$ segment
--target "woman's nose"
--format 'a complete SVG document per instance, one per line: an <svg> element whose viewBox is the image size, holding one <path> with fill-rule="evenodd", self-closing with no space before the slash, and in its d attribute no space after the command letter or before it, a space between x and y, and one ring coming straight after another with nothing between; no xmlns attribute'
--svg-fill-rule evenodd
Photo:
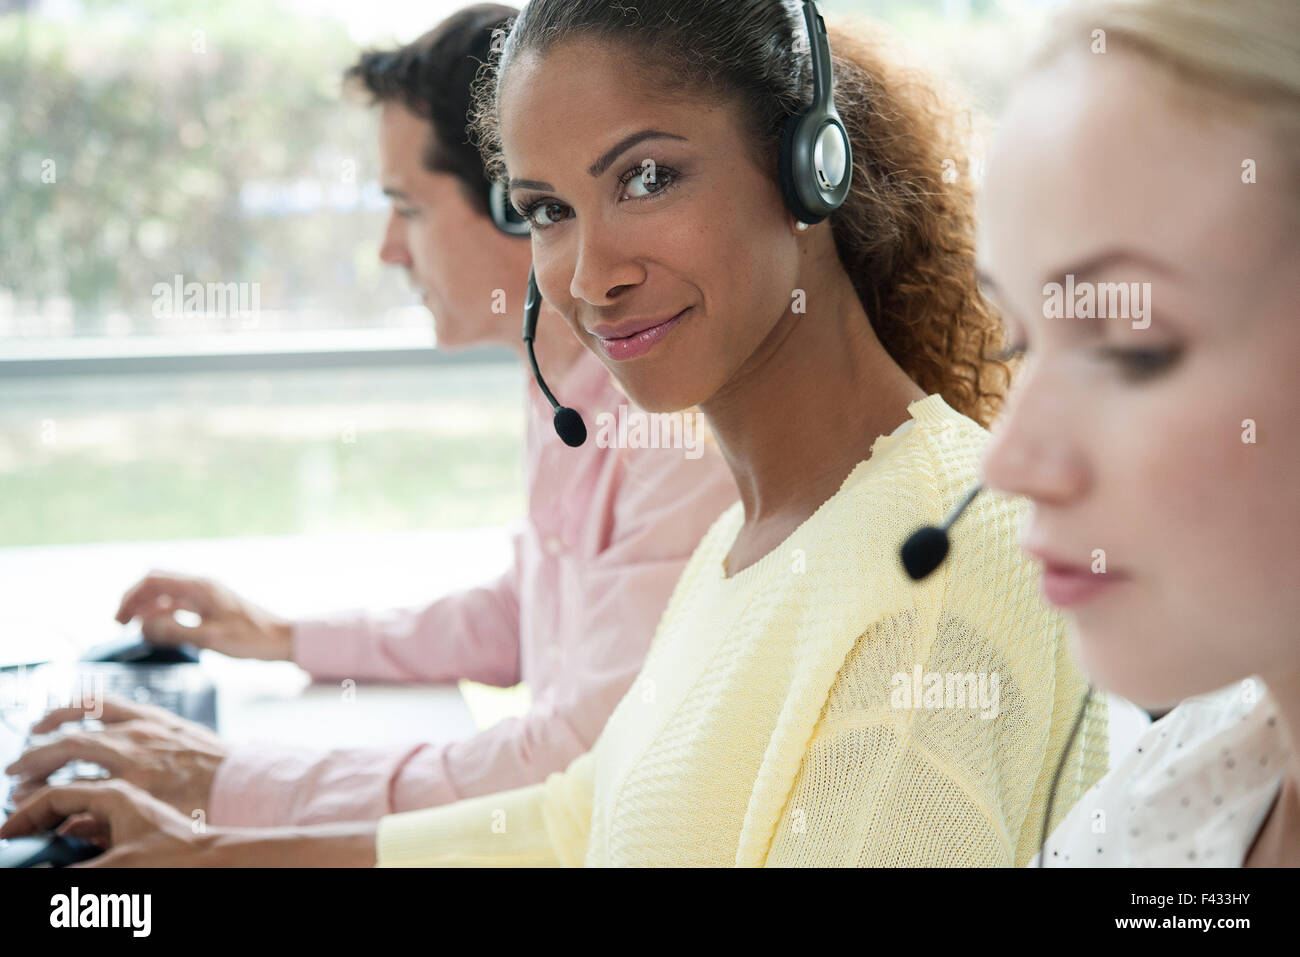
<svg viewBox="0 0 1300 957"><path fill-rule="evenodd" d="M616 237L589 222L580 226L578 251L570 286L570 296L595 305L607 304L621 287L640 284L645 278L644 269L626 255Z"/></svg>
<svg viewBox="0 0 1300 957"><path fill-rule="evenodd" d="M982 473L986 484L1007 494L1024 496L1040 504L1065 505L1082 495L1088 485L1088 473L1070 424L1078 419L1068 408L1069 399L1045 387L1041 373L1024 369L1005 411L992 428L992 436L983 456Z"/></svg>

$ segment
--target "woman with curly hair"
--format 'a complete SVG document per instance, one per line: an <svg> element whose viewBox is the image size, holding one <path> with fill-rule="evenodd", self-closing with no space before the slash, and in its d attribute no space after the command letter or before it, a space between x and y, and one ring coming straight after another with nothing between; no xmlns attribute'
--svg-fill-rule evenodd
<svg viewBox="0 0 1300 957"><path fill-rule="evenodd" d="M87 806L111 823L110 862L393 864L397 865L1014 865L1033 857L1050 786L1084 690L1059 618L1038 599L1034 569L1013 541L1024 503L981 498L965 512L962 538L941 571L917 585L900 568L896 544L919 525L940 521L972 483L1008 374L987 352L1000 346L999 321L982 300L974 277L972 199L959 117L924 74L904 68L868 24L829 31L837 107L852 142L852 191L840 208L812 226L791 213L778 182L782 120L807 105L813 82L802 6L776 0L644 0L633 7L596 0L534 0L519 15L483 77L475 130L492 174L509 173L510 200L531 224L536 281L544 297L640 407L654 412L700 408L737 482L742 499L717 520L690 559L665 611L643 668L592 749L540 784L330 830L189 833L188 823L119 784L47 795L19 815L42 824ZM1054 810L1064 812L1105 769L1104 703L1089 715L1057 789Z"/></svg>

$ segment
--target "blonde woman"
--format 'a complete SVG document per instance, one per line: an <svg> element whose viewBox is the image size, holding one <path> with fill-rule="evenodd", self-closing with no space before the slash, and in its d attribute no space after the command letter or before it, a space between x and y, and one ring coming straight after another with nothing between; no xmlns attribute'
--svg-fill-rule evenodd
<svg viewBox="0 0 1300 957"><path fill-rule="evenodd" d="M1054 866L1247 866L1300 864L1300 651L1295 622L1300 618L1300 510L1297 506L1300 325L1300 9L1293 0L1142 0L1088 4L1064 15L1008 111L988 168L981 218L980 257L987 288L1007 313L1014 348L1028 356L985 468L991 485L1032 499L1036 508L1024 544L1043 564L1047 596L1072 617L1083 664L1100 686L1156 710L1179 706L1149 728L1130 755L1079 802L1048 842L1042 863ZM1130 293L1127 309L1092 317L1064 314L1052 300L1068 283L1076 299L1123 283Z"/></svg>

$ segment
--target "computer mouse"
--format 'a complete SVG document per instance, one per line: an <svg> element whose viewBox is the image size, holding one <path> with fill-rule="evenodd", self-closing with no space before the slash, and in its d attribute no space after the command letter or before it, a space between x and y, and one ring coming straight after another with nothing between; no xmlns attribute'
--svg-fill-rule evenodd
<svg viewBox="0 0 1300 957"><path fill-rule="evenodd" d="M169 646L154 645L146 641L141 634L137 634L97 645L88 650L81 660L86 662L105 663L120 663L150 665L183 664L196 663L200 660L198 649L191 645Z"/></svg>
<svg viewBox="0 0 1300 957"><path fill-rule="evenodd" d="M0 869L36 867L63 867L93 858L101 853L103 849L92 843L78 838L62 836L52 832L9 839L0 839Z"/></svg>

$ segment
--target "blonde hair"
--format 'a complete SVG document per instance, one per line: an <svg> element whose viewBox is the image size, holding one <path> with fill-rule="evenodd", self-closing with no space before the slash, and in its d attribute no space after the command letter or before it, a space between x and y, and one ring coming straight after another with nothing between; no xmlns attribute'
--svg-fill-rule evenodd
<svg viewBox="0 0 1300 957"><path fill-rule="evenodd" d="M1094 0L1074 3L1056 17L1030 65L1038 67L1068 49L1088 50L1097 41L1131 50L1168 69L1179 82L1218 102L1247 106L1274 135L1300 183L1300 103L1300 3L1295 0Z"/></svg>

